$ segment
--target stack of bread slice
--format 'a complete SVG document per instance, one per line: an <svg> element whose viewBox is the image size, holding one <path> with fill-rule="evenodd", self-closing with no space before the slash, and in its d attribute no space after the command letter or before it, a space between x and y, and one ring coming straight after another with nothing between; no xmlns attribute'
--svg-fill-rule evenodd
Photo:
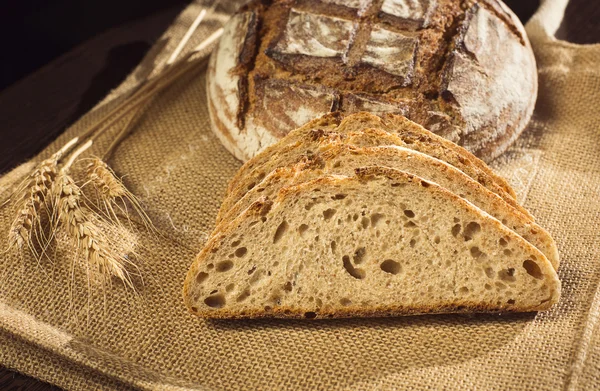
<svg viewBox="0 0 600 391"><path fill-rule="evenodd" d="M559 300L561 286L556 273L560 260L554 240L515 199L515 193L506 182L472 154L403 117L389 114L379 116L363 112L345 116L333 113L314 120L294 131L246 163L231 181L218 216L215 230L188 272L184 288L184 300L193 313L210 318L276 317L314 318L358 316L381 316L457 312L501 312L546 310Z"/></svg>

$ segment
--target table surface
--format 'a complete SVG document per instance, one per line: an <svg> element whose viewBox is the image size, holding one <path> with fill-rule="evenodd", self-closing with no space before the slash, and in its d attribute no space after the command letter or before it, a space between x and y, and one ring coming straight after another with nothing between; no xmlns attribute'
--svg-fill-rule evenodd
<svg viewBox="0 0 600 391"><path fill-rule="evenodd" d="M0 174L35 155L82 115L89 110L112 89L117 86L142 58L147 51L183 8L182 2L175 2L173 6L145 16L133 15L125 22L102 33L79 45L23 79L0 92ZM583 0L570 0L565 19L556 34L559 39L585 44L600 42L600 10L595 1ZM59 390L58 388L4 368L0 367L0 390ZM524 22L536 9L539 1L535 0L507 0L506 2Z"/></svg>

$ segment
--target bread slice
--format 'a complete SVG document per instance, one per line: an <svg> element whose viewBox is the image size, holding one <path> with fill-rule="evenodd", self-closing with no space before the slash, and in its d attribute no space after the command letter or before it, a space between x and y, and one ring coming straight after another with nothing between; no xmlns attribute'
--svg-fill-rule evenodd
<svg viewBox="0 0 600 391"><path fill-rule="evenodd" d="M248 192L235 204L231 207L219 224L230 222L259 198L273 199L281 188L315 179L325 174L352 175L356 168L372 165L395 168L420 177L428 181L433 182L463 198L500 221L509 228L539 249L548 259L556 270L559 264L559 256L555 242L546 231L495 194L491 192L451 165L422 153L398 146L388 146L365 148L359 148L339 142L334 142L321 147L321 152L309 159L305 159L294 165L280 168L272 172L260 183Z"/></svg>
<svg viewBox="0 0 600 391"><path fill-rule="evenodd" d="M541 252L493 218L444 188L402 171L379 167L358 168L356 176L327 176L282 190L273 202L258 201L211 239L200 253L187 274L183 293L185 302L191 312L205 318L240 318L273 317L311 318L362 316L381 316L457 312L501 312L546 310L560 298L560 284L555 271Z"/></svg>
<svg viewBox="0 0 600 391"><path fill-rule="evenodd" d="M276 156L281 149L294 145L302 144L306 139L308 134L317 132L326 133L332 131L342 134L359 131L369 128L380 129L398 135L393 145L401 145L425 153L442 160L458 168L490 190L505 198L515 198L515 192L504 179L497 175L482 161L461 147L427 130L418 124L411 121L402 116L387 113L380 116L365 112L359 112L345 117L340 113L331 113L318 118L291 132L277 143L266 148L243 165L228 185L228 193L232 192L239 186L251 186L257 179L250 173L270 160L272 156ZM268 174L263 171L256 172L257 177Z"/></svg>
<svg viewBox="0 0 600 391"><path fill-rule="evenodd" d="M427 153L431 156L446 158L455 155L451 150L444 150L443 154L434 148L428 148L429 144L416 141L408 144L404 142L400 136L383 130L368 128L358 131L345 129L347 122L342 121L337 130L342 130L343 133L318 131L312 131L305 135L304 139L299 138L297 142L282 147L267 161L246 173L246 177L239 179L239 185L228 193L223 201L217 217L217 225L222 220L225 213L251 189L255 186L271 172L278 168L294 164L305 154L310 155L317 153L321 145L341 140L348 144L366 147L384 145L391 145L404 146L420 152ZM520 212L533 220L533 216L514 199L493 182L488 181L487 185L505 201ZM483 179L487 176L480 171L477 177L479 183L487 183Z"/></svg>
<svg viewBox="0 0 600 391"><path fill-rule="evenodd" d="M436 155L447 156L445 161L458 159L462 165L469 166L473 166L478 170L473 170L474 175L479 170L492 180L514 199L517 196L512 188L504 178L494 173L485 162L473 155L465 149L450 141L431 132L415 122L411 121L405 117L390 113L383 113L379 118L384 124L381 128L389 132L401 134L405 142L409 143L418 141L426 143L432 149L436 150ZM448 155L446 151L453 151ZM376 118L373 121L378 122Z"/></svg>

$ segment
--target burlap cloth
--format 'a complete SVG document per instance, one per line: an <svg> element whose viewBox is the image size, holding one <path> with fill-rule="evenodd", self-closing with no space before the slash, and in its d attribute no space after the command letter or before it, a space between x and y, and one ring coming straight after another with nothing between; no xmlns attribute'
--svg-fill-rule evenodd
<svg viewBox="0 0 600 391"><path fill-rule="evenodd" d="M497 161L495 167L512 181L526 205L557 240L562 259L559 275L564 285L562 300L550 312L539 314L410 317L393 319L362 319L314 322L269 320L205 322L189 315L182 303L181 290L185 273L209 233L228 180L240 165L221 145L209 129L203 71L176 84L152 104L131 136L120 147L110 163L119 174L126 174L126 184L142 199L155 223L167 234L163 239L137 232L140 268L145 281L137 295L117 284L107 290L89 290L82 275L70 276L71 263L59 250L53 263L20 257L13 252L0 256L0 364L70 390L97 389L317 390L436 389L519 390L600 389L600 333L598 327L600 296L600 110L600 45L581 46L555 40L553 36L560 23L567 0L546 1L527 26L539 65L540 89L534 120L516 147ZM117 103L121 95L162 64L198 13L201 5L193 3L164 35L159 49L151 51L138 70L93 111L81 119L34 161L44 158ZM188 47L193 47L221 24L231 10L219 9L197 33ZM0 183L2 199L33 163L28 163L5 176ZM0 210L0 239L4 249L12 217L8 207ZM111 134L100 141L100 149L110 141Z"/></svg>

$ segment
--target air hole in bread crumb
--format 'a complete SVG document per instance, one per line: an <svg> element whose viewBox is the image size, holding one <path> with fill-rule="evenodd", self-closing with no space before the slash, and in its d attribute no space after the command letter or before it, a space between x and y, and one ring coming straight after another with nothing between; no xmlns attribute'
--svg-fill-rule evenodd
<svg viewBox="0 0 600 391"><path fill-rule="evenodd" d="M272 309L272 307L270 306L264 306L264 311L267 312L271 311Z"/></svg>
<svg viewBox="0 0 600 391"><path fill-rule="evenodd" d="M501 282L497 281L498 282L495 282L496 287L501 290L502 290L506 289L506 285Z"/></svg>
<svg viewBox="0 0 600 391"><path fill-rule="evenodd" d="M241 247L237 249L236 250L234 253L236 257L240 258L246 255L247 251L247 248L245 247Z"/></svg>
<svg viewBox="0 0 600 391"><path fill-rule="evenodd" d="M380 213L373 213L371 216L371 225L374 227L376 227L380 220L385 217L385 215Z"/></svg>
<svg viewBox="0 0 600 391"><path fill-rule="evenodd" d="M276 260L273 264L273 267L277 267L279 264L278 260L277 262Z"/></svg>
<svg viewBox="0 0 600 391"><path fill-rule="evenodd" d="M508 242L504 238L500 238L499 240L499 244L504 247L505 246L507 246Z"/></svg>
<svg viewBox="0 0 600 391"><path fill-rule="evenodd" d="M289 292L291 292L293 290L293 286L291 282L289 281L285 283L283 287L284 291Z"/></svg>
<svg viewBox="0 0 600 391"><path fill-rule="evenodd" d="M315 301L316 306L320 308L321 306L322 308L323 303L321 299L317 298Z"/></svg>
<svg viewBox="0 0 600 391"><path fill-rule="evenodd" d="M514 305L516 301L513 299L509 299L507 302L507 304L512 305Z"/></svg>
<svg viewBox="0 0 600 391"><path fill-rule="evenodd" d="M515 282L516 278L514 276L515 272L515 268L507 268L509 269L505 269L498 272L498 276L501 280L509 282Z"/></svg>
<svg viewBox="0 0 600 391"><path fill-rule="evenodd" d="M337 245L336 241L331 241L330 246L333 254L334 252L335 254Z"/></svg>
<svg viewBox="0 0 600 391"><path fill-rule="evenodd" d="M263 223L267 221L267 217L263 216L261 218L261 222L263 222Z"/></svg>
<svg viewBox="0 0 600 391"><path fill-rule="evenodd" d="M237 241L233 241L231 244L231 247L236 247L242 242L239 240L235 240Z"/></svg>
<svg viewBox="0 0 600 391"><path fill-rule="evenodd" d="M354 267L350 261L350 257L344 254L343 259L343 265L346 271L353 277L357 279L362 279L364 278L366 274L364 270L357 268Z"/></svg>
<svg viewBox="0 0 600 391"><path fill-rule="evenodd" d="M485 270L486 275L490 278L494 278L495 274L494 269L490 267L486 267Z"/></svg>
<svg viewBox="0 0 600 391"><path fill-rule="evenodd" d="M248 276L249 275L253 274L256 269L256 266L254 266L249 270L248 270L247 274L248 272Z"/></svg>
<svg viewBox="0 0 600 391"><path fill-rule="evenodd" d="M415 217L415 213L411 210L404 210L404 214L408 217L410 218L414 218Z"/></svg>
<svg viewBox="0 0 600 391"><path fill-rule="evenodd" d="M210 270L214 268L214 264L210 263L208 264L207 265L207 269Z"/></svg>
<svg viewBox="0 0 600 391"><path fill-rule="evenodd" d="M461 287L459 290L460 293L465 294L469 292L469 291L468 287Z"/></svg>
<svg viewBox="0 0 600 391"><path fill-rule="evenodd" d="M380 266L381 270L387 273L395 275L401 272L401 265L397 262L393 260L389 259L388 259L384 261L383 261Z"/></svg>
<svg viewBox="0 0 600 391"><path fill-rule="evenodd" d="M283 236L287 231L288 229L288 223L284 220L278 227L274 235L273 239L273 243L276 244Z"/></svg>
<svg viewBox="0 0 600 391"><path fill-rule="evenodd" d="M199 285L200 284L205 281L208 277L208 274L204 272L200 272L196 277L196 281Z"/></svg>
<svg viewBox="0 0 600 391"><path fill-rule="evenodd" d="M264 271L262 270L260 270L258 271L252 275L252 276L249 280L249 282L251 285L256 283L257 282L263 277Z"/></svg>
<svg viewBox="0 0 600 391"><path fill-rule="evenodd" d="M335 215L336 211L336 209L333 209L331 208L324 211L323 212L323 216L326 221L328 221Z"/></svg>
<svg viewBox="0 0 600 391"><path fill-rule="evenodd" d="M258 222L259 221L254 221L250 223L248 227L250 228L257 224Z"/></svg>
<svg viewBox="0 0 600 391"><path fill-rule="evenodd" d="M525 260L523 263L523 267L524 267L528 274L537 279L543 279L543 274L538 264L531 260Z"/></svg>
<svg viewBox="0 0 600 391"><path fill-rule="evenodd" d="M488 290L492 290L492 286L491 285L486 283L484 286L485 289Z"/></svg>
<svg viewBox="0 0 600 391"><path fill-rule="evenodd" d="M274 294L270 297L270 301L275 305L281 305L281 296L277 293L275 294Z"/></svg>
<svg viewBox="0 0 600 391"><path fill-rule="evenodd" d="M460 224L454 224L454 226L452 228L452 236L457 237L460 232L461 228Z"/></svg>
<svg viewBox="0 0 600 391"><path fill-rule="evenodd" d="M340 304L344 306L347 306L351 304L351 300L347 298L344 298L340 299Z"/></svg>
<svg viewBox="0 0 600 391"><path fill-rule="evenodd" d="M257 182L253 182L249 184L247 188L249 190L250 190L255 187L256 183Z"/></svg>
<svg viewBox="0 0 600 391"><path fill-rule="evenodd" d="M212 308L219 308L223 307L226 303L225 297L221 294L216 294L218 295L213 295L206 298L205 297L204 303L208 306Z"/></svg>
<svg viewBox="0 0 600 391"><path fill-rule="evenodd" d="M298 228L298 233L302 236L307 229L309 228L307 224L301 224Z"/></svg>
<svg viewBox="0 0 600 391"><path fill-rule="evenodd" d="M470 248L470 253L472 257L476 259L481 257L483 254L477 246L474 246Z"/></svg>
<svg viewBox="0 0 600 391"><path fill-rule="evenodd" d="M353 256L353 260L355 264L359 264L362 263L366 254L366 250L365 247L359 247L355 252Z"/></svg>
<svg viewBox="0 0 600 391"><path fill-rule="evenodd" d="M358 214L354 214L352 218L354 222L355 221L358 220L359 215Z"/></svg>
<svg viewBox="0 0 600 391"><path fill-rule="evenodd" d="M408 222L404 224L404 228L405 227L409 228L416 227L416 224L414 222L410 221L408 221Z"/></svg>
<svg viewBox="0 0 600 391"><path fill-rule="evenodd" d="M468 241L472 239L475 235L481 231L481 226L476 222L469 222L464 229L464 231L463 235L465 239L465 241Z"/></svg>
<svg viewBox="0 0 600 391"><path fill-rule="evenodd" d="M234 287L235 289L235 284L233 283L231 283L226 286L225 291L229 293L229 292L233 291Z"/></svg>
<svg viewBox="0 0 600 391"><path fill-rule="evenodd" d="M337 194L331 197L334 200L342 200L348 196L345 194Z"/></svg>
<svg viewBox="0 0 600 391"><path fill-rule="evenodd" d="M506 249L503 251L504 255L509 256L513 255L512 254L512 251L510 249Z"/></svg>
<svg viewBox="0 0 600 391"><path fill-rule="evenodd" d="M425 187L426 188L430 186L430 183L423 181L421 181L421 186Z"/></svg>
<svg viewBox="0 0 600 391"><path fill-rule="evenodd" d="M369 227L370 221L368 218L364 217L363 217L361 221L361 224L363 229L367 229Z"/></svg>
<svg viewBox="0 0 600 391"><path fill-rule="evenodd" d="M414 248L416 243L416 241L414 238L410 240L409 244L411 248Z"/></svg>
<svg viewBox="0 0 600 391"><path fill-rule="evenodd" d="M316 318L317 314L314 312L305 312L304 315L305 318L310 319Z"/></svg>
<svg viewBox="0 0 600 391"><path fill-rule="evenodd" d="M229 270L232 269L234 264L230 261L228 260L226 261L222 261L218 263L217 262L216 271L219 272L224 272Z"/></svg>
<svg viewBox="0 0 600 391"><path fill-rule="evenodd" d="M391 187L399 187L403 185L402 183L393 183L392 182Z"/></svg>

